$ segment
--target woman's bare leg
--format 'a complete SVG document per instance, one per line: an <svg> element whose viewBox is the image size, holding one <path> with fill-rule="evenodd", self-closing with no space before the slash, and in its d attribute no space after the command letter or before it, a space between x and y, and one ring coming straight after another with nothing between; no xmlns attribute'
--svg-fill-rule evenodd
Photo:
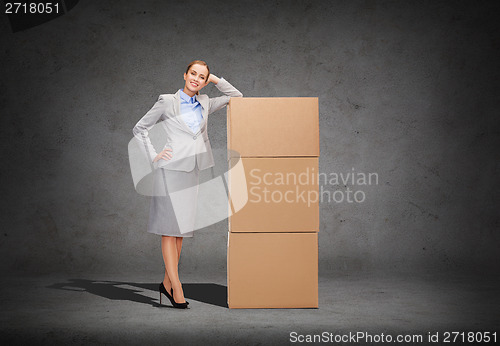
<svg viewBox="0 0 500 346"><path fill-rule="evenodd" d="M178 261L180 260L181 248L182 250L183 237L176 237L176 243L178 255Z"/></svg>
<svg viewBox="0 0 500 346"><path fill-rule="evenodd" d="M165 252L166 250L164 246L163 237L162 239L161 245L162 251L162 252L165 264L165 271L163 283L166 290L170 293L172 286L171 281L168 275L168 272L166 268ZM179 263L182 246L183 238L184 237L176 237L176 245L178 256L178 260L177 260Z"/></svg>
<svg viewBox="0 0 500 346"><path fill-rule="evenodd" d="M174 299L177 303L181 303L185 302L181 283L179 279L178 272L178 263L180 256L180 251L178 251L178 243L182 244L182 240L180 241L176 240L178 237L168 236L162 236L162 253L164 260L166 271L166 275L170 281L170 285L165 287L168 291L171 286L174 292Z"/></svg>

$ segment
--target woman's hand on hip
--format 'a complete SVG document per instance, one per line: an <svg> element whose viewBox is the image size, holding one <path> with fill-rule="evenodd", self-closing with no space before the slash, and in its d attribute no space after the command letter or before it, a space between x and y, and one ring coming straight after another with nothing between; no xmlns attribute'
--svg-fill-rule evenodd
<svg viewBox="0 0 500 346"><path fill-rule="evenodd" d="M167 148L163 150L155 157L156 158L152 161L156 162L160 160L160 159L169 160L172 158L172 154L170 153L172 150L173 149Z"/></svg>

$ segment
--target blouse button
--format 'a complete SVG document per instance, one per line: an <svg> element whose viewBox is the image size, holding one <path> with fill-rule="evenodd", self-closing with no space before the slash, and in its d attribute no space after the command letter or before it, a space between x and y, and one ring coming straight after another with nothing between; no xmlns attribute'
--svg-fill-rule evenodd
<svg viewBox="0 0 500 346"><path fill-rule="evenodd" d="M194 138L192 139L196 140L197 136L196 135L192 137Z"/></svg>

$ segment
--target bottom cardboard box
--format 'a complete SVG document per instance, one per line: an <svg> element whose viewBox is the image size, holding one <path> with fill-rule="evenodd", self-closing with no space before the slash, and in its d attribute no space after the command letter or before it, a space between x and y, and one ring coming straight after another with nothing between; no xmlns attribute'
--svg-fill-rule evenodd
<svg viewBox="0 0 500 346"><path fill-rule="evenodd" d="M318 237L317 232L303 233L240 233L228 232L227 267L228 308L318 308Z"/></svg>

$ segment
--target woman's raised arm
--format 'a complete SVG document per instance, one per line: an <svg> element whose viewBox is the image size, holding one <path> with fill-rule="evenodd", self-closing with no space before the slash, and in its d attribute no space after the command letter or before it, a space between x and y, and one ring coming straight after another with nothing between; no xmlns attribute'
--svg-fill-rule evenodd
<svg viewBox="0 0 500 346"><path fill-rule="evenodd" d="M243 94L223 78L220 78L212 74L210 74L209 78L209 82L213 82L216 86L218 90L225 94L225 96L216 97L210 99L209 108L209 114L221 109L228 104L231 97L242 97Z"/></svg>

